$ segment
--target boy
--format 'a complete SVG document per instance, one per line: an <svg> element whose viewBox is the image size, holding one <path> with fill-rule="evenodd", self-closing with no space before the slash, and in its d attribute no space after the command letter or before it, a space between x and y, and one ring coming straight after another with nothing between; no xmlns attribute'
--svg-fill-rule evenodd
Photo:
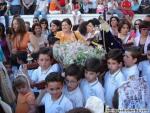
<svg viewBox="0 0 150 113"><path fill-rule="evenodd" d="M103 88L101 84L98 80L99 70L100 72L100 67L101 63L100 63L99 59L95 58L89 58L91 59L87 59L85 63L85 79L82 80L80 85L82 93L83 93L83 96L85 103L90 96L95 96L99 98L104 102L104 92Z"/></svg>
<svg viewBox="0 0 150 113"><path fill-rule="evenodd" d="M52 53L52 49L50 48L41 48L39 52L38 59L38 61L39 67L32 72L31 77L28 75L28 77L32 86L32 87L36 87L40 89L44 87L43 85L45 79L48 74L52 72L58 72L60 71L60 67L59 64L55 63L54 62L53 54ZM27 73L27 68L26 68L24 73L28 74ZM37 90L34 91L37 92Z"/></svg>
<svg viewBox="0 0 150 113"><path fill-rule="evenodd" d="M120 69L122 65L123 59L123 55L121 50L117 49L114 49L110 50L110 51L107 56L107 64L109 71L105 74L104 78L104 82L105 96L106 105L110 106L108 107L113 107L112 102L112 101L114 94L115 90L122 85L123 81L125 80L123 75Z"/></svg>
<svg viewBox="0 0 150 113"><path fill-rule="evenodd" d="M66 72L65 75L66 73L65 80L66 86L64 90L65 95L69 98L72 103L74 108L79 107L83 107L83 96L79 87L79 86L81 75L80 67L75 64L70 65L66 70Z"/></svg>
<svg viewBox="0 0 150 113"><path fill-rule="evenodd" d="M143 61L139 63L138 67L140 74L140 76L144 76L145 79L148 83L150 87L150 44L148 44L147 49L147 60Z"/></svg>
<svg viewBox="0 0 150 113"><path fill-rule="evenodd" d="M131 48L127 48L125 51L125 53L123 59L125 67L122 68L122 72L125 77L125 80L127 80L132 76L139 77L139 72L136 62L137 64L138 59L140 56L140 52L138 51L140 51L138 47L129 47Z"/></svg>
<svg viewBox="0 0 150 113"><path fill-rule="evenodd" d="M45 113L64 113L72 109L73 108L72 104L69 99L65 97L66 96L62 93L63 85L63 81L64 83L63 79L60 74L56 72L53 72L51 73L47 76L45 80L47 85L46 84L46 89L40 92L40 93L37 99L37 104L39 105L43 105L41 104L45 105Z"/></svg>

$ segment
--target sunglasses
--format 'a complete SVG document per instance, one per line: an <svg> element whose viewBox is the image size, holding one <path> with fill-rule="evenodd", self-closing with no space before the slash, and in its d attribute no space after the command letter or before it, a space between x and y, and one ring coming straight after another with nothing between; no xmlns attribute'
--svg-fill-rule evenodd
<svg viewBox="0 0 150 113"><path fill-rule="evenodd" d="M139 23L135 23L134 25L141 25Z"/></svg>

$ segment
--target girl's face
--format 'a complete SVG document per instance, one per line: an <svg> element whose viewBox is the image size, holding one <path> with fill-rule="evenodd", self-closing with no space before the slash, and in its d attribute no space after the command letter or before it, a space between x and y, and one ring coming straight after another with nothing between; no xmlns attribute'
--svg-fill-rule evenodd
<svg viewBox="0 0 150 113"><path fill-rule="evenodd" d="M137 59L132 57L132 56L131 52L127 51L126 50L123 58L124 63L126 67L130 67L134 65L136 63Z"/></svg>
<svg viewBox="0 0 150 113"><path fill-rule="evenodd" d="M49 58L51 57L46 54L40 54L38 59L38 63L39 65L42 69L43 70L47 70L48 69L52 62L51 58Z"/></svg>
<svg viewBox="0 0 150 113"><path fill-rule="evenodd" d="M51 23L51 28L50 26L51 32L55 33L53 32L57 32L58 28L59 29L57 25L53 23Z"/></svg>
<svg viewBox="0 0 150 113"><path fill-rule="evenodd" d="M34 30L35 34L41 34L42 30L40 26L35 26Z"/></svg>
<svg viewBox="0 0 150 113"><path fill-rule="evenodd" d="M94 25L92 23L88 23L87 26L87 32L90 33L94 31L95 29Z"/></svg>
<svg viewBox="0 0 150 113"><path fill-rule="evenodd" d="M112 27L118 26L118 21L114 18L112 18L111 21L111 23L110 23Z"/></svg>
<svg viewBox="0 0 150 113"><path fill-rule="evenodd" d="M149 29L147 28L141 28L141 35L146 36L148 36L149 32Z"/></svg>
<svg viewBox="0 0 150 113"><path fill-rule="evenodd" d="M71 25L70 25L66 22L64 21L62 24L62 31L65 32L69 32L71 29Z"/></svg>
<svg viewBox="0 0 150 113"><path fill-rule="evenodd" d="M15 32L17 32L19 27L19 24L16 19L14 19L13 24L13 28Z"/></svg>
<svg viewBox="0 0 150 113"><path fill-rule="evenodd" d="M16 88L18 92L18 93L25 94L28 92L29 88L28 89L27 85L23 85L19 86Z"/></svg>
<svg viewBox="0 0 150 113"><path fill-rule="evenodd" d="M46 22L42 22L41 25L42 29L46 29L47 25Z"/></svg>
<svg viewBox="0 0 150 113"><path fill-rule="evenodd" d="M67 86L68 91L72 91L76 89L78 87L79 81L77 81L77 79L75 77L71 76L68 75L66 78L65 82Z"/></svg>
<svg viewBox="0 0 150 113"><path fill-rule="evenodd" d="M135 21L134 25L136 29L139 29L139 27L141 23L141 22L137 20L138 21Z"/></svg>
<svg viewBox="0 0 150 113"><path fill-rule="evenodd" d="M62 94L63 84L61 82L57 82L53 81L55 82L49 82L47 86L47 89L50 94L51 94L52 98L52 99L56 100L59 99Z"/></svg>
<svg viewBox="0 0 150 113"><path fill-rule="evenodd" d="M121 29L121 33L124 35L127 35L129 31L129 26L126 24L124 24Z"/></svg>

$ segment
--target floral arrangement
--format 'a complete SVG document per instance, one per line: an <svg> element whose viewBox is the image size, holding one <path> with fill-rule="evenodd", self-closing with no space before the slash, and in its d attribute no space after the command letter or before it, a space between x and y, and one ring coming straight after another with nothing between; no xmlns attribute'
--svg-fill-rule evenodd
<svg viewBox="0 0 150 113"><path fill-rule="evenodd" d="M94 57L99 58L97 59L102 59L105 55L106 52L105 51L101 46L97 45L97 47L95 48L92 47L77 41L75 42L68 43L62 44L57 44L59 43L54 44L53 49L53 55L56 60L61 63L65 66L67 66L73 63L76 63L80 65L84 65L85 62L87 58Z"/></svg>

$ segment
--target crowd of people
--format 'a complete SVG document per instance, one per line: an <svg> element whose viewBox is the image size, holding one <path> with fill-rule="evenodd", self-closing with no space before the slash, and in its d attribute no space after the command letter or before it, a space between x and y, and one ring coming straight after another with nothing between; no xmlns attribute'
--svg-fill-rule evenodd
<svg viewBox="0 0 150 113"><path fill-rule="evenodd" d="M121 0L72 0L71 2L66 0L36 0L38 1L30 0L0 0L0 16L5 16L5 24L0 22L0 105L0 113L93 113L114 112L114 111L127 113L128 112L142 112L142 110L147 113L150 113L150 75L150 15L146 15L143 19L138 19L132 22L135 13L150 13L150 1L143 0L140 2L137 0ZM76 42L95 49L99 47L105 50L105 57L101 59L95 57L87 58L84 64L80 65L75 62L66 66L54 57L54 49L55 45L63 45ZM76 17L79 17L77 22L73 25L70 19L66 18L61 21L56 19L50 22L46 17L48 13L52 14L71 13L74 15L74 21L76 21ZM99 19L95 18L85 21L80 17L81 13L106 13L112 15L108 21L101 20L101 16ZM29 15L34 14L33 22L32 26L20 16L22 14ZM9 28L8 15L14 15ZM41 19L39 19L39 15L43 15Z"/></svg>

